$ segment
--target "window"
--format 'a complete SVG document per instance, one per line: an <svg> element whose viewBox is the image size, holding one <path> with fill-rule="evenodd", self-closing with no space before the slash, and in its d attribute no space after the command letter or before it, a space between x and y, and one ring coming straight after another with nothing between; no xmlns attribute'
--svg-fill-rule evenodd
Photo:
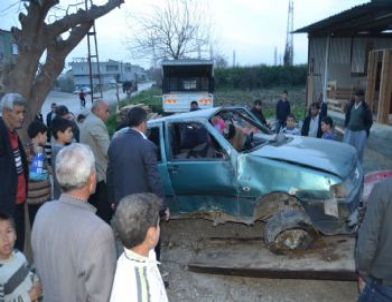
<svg viewBox="0 0 392 302"><path fill-rule="evenodd" d="M224 149L219 144L213 136L211 136L205 126L200 123L188 122L184 123L174 123L169 126L169 133L171 149L171 155L174 160L203 160L226 159L227 155Z"/></svg>
<svg viewBox="0 0 392 302"><path fill-rule="evenodd" d="M162 160L161 153L160 134L160 128L158 127L151 127L148 131L148 139L154 143L157 147L158 152L157 157L158 162L161 162Z"/></svg>

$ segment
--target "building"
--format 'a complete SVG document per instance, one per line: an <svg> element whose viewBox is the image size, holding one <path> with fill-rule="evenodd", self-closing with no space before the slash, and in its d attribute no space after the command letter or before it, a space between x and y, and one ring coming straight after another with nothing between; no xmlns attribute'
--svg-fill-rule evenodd
<svg viewBox="0 0 392 302"><path fill-rule="evenodd" d="M391 100L392 90L392 72L392 1L386 0L374 0L370 2L350 9L305 27L296 30L295 33L308 33L309 42L308 47L308 64L307 101L308 105L322 95L324 101L328 101L331 109L343 110L344 106L352 95L354 89L359 88L366 89L366 97L373 110L377 121L387 124L389 115L392 114L392 104Z"/></svg>
<svg viewBox="0 0 392 302"><path fill-rule="evenodd" d="M147 77L146 71L141 67L137 65L132 65L129 63L124 63L120 61L109 60L105 62L100 62L99 67L99 72L101 76L101 82L104 86L108 86L117 83L127 81L145 81ZM75 86L77 89L90 86L89 67L88 63L86 58L77 58L72 61L69 65L72 69L72 73L74 81ZM97 67L98 67L97 63L93 62L92 63L93 85L94 87L99 84L99 80L97 76L98 72Z"/></svg>

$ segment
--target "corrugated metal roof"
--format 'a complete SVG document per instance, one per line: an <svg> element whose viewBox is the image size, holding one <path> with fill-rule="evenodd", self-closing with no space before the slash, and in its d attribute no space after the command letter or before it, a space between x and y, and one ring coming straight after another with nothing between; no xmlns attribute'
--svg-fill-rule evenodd
<svg viewBox="0 0 392 302"><path fill-rule="evenodd" d="M378 0L355 7L310 25L296 30L294 33L308 33L311 35L319 35L332 34L344 36L356 34L369 35L379 34L386 30L392 30L392 1L384 1Z"/></svg>

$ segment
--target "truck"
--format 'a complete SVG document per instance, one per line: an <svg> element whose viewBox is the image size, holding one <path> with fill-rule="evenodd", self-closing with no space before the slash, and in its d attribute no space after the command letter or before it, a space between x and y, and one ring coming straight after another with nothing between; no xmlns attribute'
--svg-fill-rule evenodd
<svg viewBox="0 0 392 302"><path fill-rule="evenodd" d="M163 111L166 113L177 113L190 111L190 106L193 101L197 102L200 109L212 108L214 101L214 68L212 60L190 59L182 60L164 60L162 63L162 99Z"/></svg>

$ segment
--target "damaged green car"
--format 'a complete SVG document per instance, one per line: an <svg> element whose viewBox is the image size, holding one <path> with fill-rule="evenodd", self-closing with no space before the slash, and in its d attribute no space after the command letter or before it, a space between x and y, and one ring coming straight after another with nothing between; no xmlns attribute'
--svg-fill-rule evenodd
<svg viewBox="0 0 392 302"><path fill-rule="evenodd" d="M343 143L305 137L273 134L266 128L259 124L247 109L240 107L216 108L175 115L149 121L149 137L159 148L158 165L172 217L201 217L213 220L215 224L231 221L252 224L257 220L265 220L264 237L269 247L282 247L293 249L306 247L312 239L320 233L327 235L355 233L357 212L363 187L363 172L361 164L358 160L354 148Z"/></svg>

